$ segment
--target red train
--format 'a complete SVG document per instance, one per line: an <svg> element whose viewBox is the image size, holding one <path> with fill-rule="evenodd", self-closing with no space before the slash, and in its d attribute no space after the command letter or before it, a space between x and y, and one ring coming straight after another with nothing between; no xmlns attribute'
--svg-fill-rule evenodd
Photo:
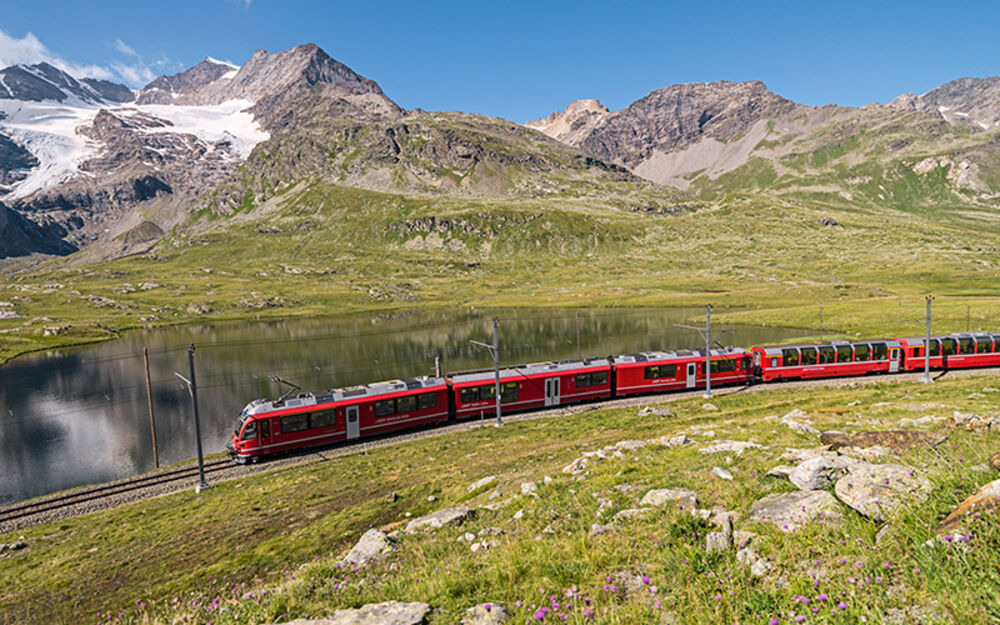
<svg viewBox="0 0 1000 625"><path fill-rule="evenodd" d="M245 406L226 450L238 462L255 461L262 457L298 449L354 440L432 424L493 414L495 407L495 371L485 370L440 377L420 377L331 390L320 393L301 393L276 400L256 400ZM705 388L705 351L653 352L506 367L500 370L501 404L503 414L633 395ZM732 347L710 351L711 384L716 386L915 371L925 368L924 338L886 339L753 347L748 351ZM970 333L931 337L929 356L930 369L1000 366L1000 334Z"/></svg>

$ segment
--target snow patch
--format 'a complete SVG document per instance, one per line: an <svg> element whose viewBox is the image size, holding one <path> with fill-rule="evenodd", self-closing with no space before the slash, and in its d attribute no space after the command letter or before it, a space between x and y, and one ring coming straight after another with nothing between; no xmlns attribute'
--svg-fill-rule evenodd
<svg viewBox="0 0 1000 625"><path fill-rule="evenodd" d="M91 125L98 112L103 108L114 114L125 117L137 111L172 123L163 127L143 128L141 132L191 134L211 145L220 142L227 142L239 159L245 159L257 144L269 138L269 133L263 131L248 110L252 103L245 100L233 100L217 105L205 106L151 105L126 105L115 107L105 107L84 103L76 97L63 102L26 102L15 100L0 100L0 111L7 115L0 122L0 129L37 158L40 163L3 199L14 200L24 198L40 190L54 186L82 173L79 169L82 163L98 155L104 146L76 132L78 127Z"/></svg>
<svg viewBox="0 0 1000 625"><path fill-rule="evenodd" d="M234 69L220 76L220 79L231 79L235 77L238 71L238 69Z"/></svg>
<svg viewBox="0 0 1000 625"><path fill-rule="evenodd" d="M205 60L215 64L227 66L238 70L239 66L234 64L230 62L217 59L210 56L207 56Z"/></svg>

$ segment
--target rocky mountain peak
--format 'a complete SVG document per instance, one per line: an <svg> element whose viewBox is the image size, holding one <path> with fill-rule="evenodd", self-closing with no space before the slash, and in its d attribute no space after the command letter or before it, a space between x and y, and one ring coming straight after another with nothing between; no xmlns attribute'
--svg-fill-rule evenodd
<svg viewBox="0 0 1000 625"><path fill-rule="evenodd" d="M79 80L49 63L44 62L33 65L16 65L0 70L0 99L8 99L39 102L48 100L62 102L72 97L88 104L102 104L132 101L133 94L126 86L103 80L88 78Z"/></svg>
<svg viewBox="0 0 1000 625"><path fill-rule="evenodd" d="M136 99L136 104L161 104L186 103L190 99L197 99L200 92L203 88L216 82L233 71L233 67L207 57L196 65L182 72L168 76L161 76L155 79L142 89Z"/></svg>
<svg viewBox="0 0 1000 625"><path fill-rule="evenodd" d="M919 110L940 116L950 123L973 124L987 130L1000 127L1000 77L974 78L965 77L949 82L919 96L917 106Z"/></svg>
<svg viewBox="0 0 1000 625"><path fill-rule="evenodd" d="M595 99L583 99L574 101L562 112L554 112L546 118L527 122L526 126L544 133L553 138L571 144L581 135L585 134L601 122L609 113L609 109Z"/></svg>

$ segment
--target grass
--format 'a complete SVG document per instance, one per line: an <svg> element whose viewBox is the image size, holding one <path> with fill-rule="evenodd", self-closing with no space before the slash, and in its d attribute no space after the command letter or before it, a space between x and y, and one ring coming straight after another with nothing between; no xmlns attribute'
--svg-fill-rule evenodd
<svg viewBox="0 0 1000 625"><path fill-rule="evenodd" d="M116 332L145 326L236 319L324 316L377 310L440 309L471 305L496 308L561 306L702 306L742 310L719 320L818 328L820 305L826 335L921 334L924 293L937 294L935 331L965 329L965 306L971 306L974 328L998 328L995 269L1000 231L909 213L840 208L754 194L732 193L715 205L692 204L688 210L664 215L632 210L629 199L569 200L517 200L435 199L373 192L318 182L300 184L244 214L197 221L194 227L179 229L148 253L81 268L63 260L5 276L0 285L0 299L21 318L0 320L0 358L56 346L114 338ZM438 225L432 233L420 225L433 217ZM824 216L837 220L838 226L821 226Z"/></svg>
<svg viewBox="0 0 1000 625"><path fill-rule="evenodd" d="M466 607L483 602L503 603L520 623L546 606L552 622L560 611L572 622L607 623L655 622L668 612L688 623L792 621L798 615L813 623L885 622L892 610L921 610L936 622L978 623L1000 617L1000 588L994 574L1000 564L1000 532L991 514L967 525L972 540L922 547L949 509L993 475L981 466L995 450L1000 434L955 431L939 450L912 449L893 461L910 464L936 486L927 503L907 506L877 543L878 525L848 510L844 525L814 525L789 535L771 526L745 522L747 507L766 493L794 490L790 483L764 476L786 447L812 447L816 439L792 431L771 417L799 408L822 430L892 429L903 419L957 411L996 416L1000 410L999 378L980 375L941 380L930 387L891 379L823 388L773 387L715 397L716 411L703 410L701 398L672 401L676 417L638 417L635 408L605 409L564 417L519 422L433 438L216 485L200 495L186 492L29 529L0 541L24 540L29 546L4 559L0 574L0 622L203 623L268 623L327 614L336 609L385 600L426 601L436 608L429 623L455 623ZM649 488L680 487L695 489L702 507L722 506L741 515L736 528L757 533L751 544L772 561L773 569L763 578L752 577L732 552L707 554L702 546L708 526L679 511L661 510L620 525L610 535L590 536L591 523L606 523L617 510L632 507ZM478 516L461 527L401 537L397 551L383 563L358 571L338 567L338 559L368 527L400 528L410 517L465 502L478 508ZM582 453L625 439L647 439L684 432L700 441L712 437L754 441L768 446L731 456L698 454L699 445L673 448L650 445L594 465L581 477L559 470ZM485 475L498 475L499 499L466 488ZM462 535L482 532L492 547L474 553ZM710 476L712 466L724 466L737 477L729 483ZM539 498L519 494L522 481L537 481Z"/></svg>

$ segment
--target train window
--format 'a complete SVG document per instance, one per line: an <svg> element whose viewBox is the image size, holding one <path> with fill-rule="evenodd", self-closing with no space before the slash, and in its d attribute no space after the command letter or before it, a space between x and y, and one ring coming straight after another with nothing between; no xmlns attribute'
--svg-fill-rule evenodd
<svg viewBox="0 0 1000 625"><path fill-rule="evenodd" d="M886 360L888 357L888 346L884 343L872 343L872 360Z"/></svg>
<svg viewBox="0 0 1000 625"><path fill-rule="evenodd" d="M577 374L575 378L575 382L576 388L581 388L592 385L590 381L591 377L589 373L585 373L581 374Z"/></svg>
<svg viewBox="0 0 1000 625"><path fill-rule="evenodd" d="M941 354L941 347L939 339L931 339L929 346L929 354L931 357L940 356Z"/></svg>
<svg viewBox="0 0 1000 625"><path fill-rule="evenodd" d="M852 362L852 349L850 345L840 345L836 347L836 354L837 362L843 363L844 362Z"/></svg>
<svg viewBox="0 0 1000 625"><path fill-rule="evenodd" d="M255 421L250 421L245 427L242 435L240 439L244 441L254 439L257 437L257 430Z"/></svg>
<svg viewBox="0 0 1000 625"><path fill-rule="evenodd" d="M716 360L710 362L710 369L712 373L727 372L735 371L736 365L736 361L733 359L728 358L724 359Z"/></svg>
<svg viewBox="0 0 1000 625"><path fill-rule="evenodd" d="M817 362L817 353L815 348L807 347L809 348L801 348L801 364L804 366L811 365L815 365Z"/></svg>
<svg viewBox="0 0 1000 625"><path fill-rule="evenodd" d="M782 349L782 366L797 366L799 363L799 355L798 350L793 348L794 349Z"/></svg>
<svg viewBox="0 0 1000 625"><path fill-rule="evenodd" d="M870 347L866 343L861 345L854 345L855 361L866 361L870 360Z"/></svg>
<svg viewBox="0 0 1000 625"><path fill-rule="evenodd" d="M270 419L265 419L259 422L260 426L260 434L261 438L266 438L270 437Z"/></svg>
<svg viewBox="0 0 1000 625"><path fill-rule="evenodd" d="M335 410L327 410L318 412L312 413L310 424L312 428L331 426L335 424Z"/></svg>
<svg viewBox="0 0 1000 625"><path fill-rule="evenodd" d="M773 357L775 358L771 358L771 367L777 367L779 361L777 357Z"/></svg>
<svg viewBox="0 0 1000 625"><path fill-rule="evenodd" d="M460 398L463 403L475 402L479 400L479 387L471 387L469 388L462 388L460 391Z"/></svg>
<svg viewBox="0 0 1000 625"><path fill-rule="evenodd" d="M417 406L419 410L422 410L436 407L437 403L437 393L425 393L417 396Z"/></svg>
<svg viewBox="0 0 1000 625"><path fill-rule="evenodd" d="M993 351L996 352L1000 352L1000 335L993 335L994 345Z"/></svg>
<svg viewBox="0 0 1000 625"><path fill-rule="evenodd" d="M396 413L406 413L414 411L417 403L416 396L410 396L398 397L396 400Z"/></svg>
<svg viewBox="0 0 1000 625"><path fill-rule="evenodd" d="M959 343L960 353L965 354L969 354L973 353L974 349L975 343L974 339L970 337L964 337L959 339Z"/></svg>
<svg viewBox="0 0 1000 625"><path fill-rule="evenodd" d="M834 362L834 357L835 351L832 346L823 346L818 348L819 350L819 364L828 364Z"/></svg>
<svg viewBox="0 0 1000 625"><path fill-rule="evenodd" d="M922 357L923 348L920 346L915 346L912 351L912 355L915 359L916 358Z"/></svg>
<svg viewBox="0 0 1000 625"><path fill-rule="evenodd" d="M976 340L977 346L977 353L986 353L991 352L993 347L993 341L989 338L981 337Z"/></svg>
<svg viewBox="0 0 1000 625"><path fill-rule="evenodd" d="M957 354L957 340L950 338L942 339L942 352L945 356Z"/></svg>
<svg viewBox="0 0 1000 625"><path fill-rule="evenodd" d="M505 403L517 401L519 388L516 382L501 383L501 401Z"/></svg>
<svg viewBox="0 0 1000 625"><path fill-rule="evenodd" d="M591 379L592 385L603 385L608 383L608 371L599 371L591 373ZM676 365L669 365L664 367L672 369L673 370L667 374L672 377L676 374Z"/></svg>
<svg viewBox="0 0 1000 625"><path fill-rule="evenodd" d="M394 414L395 411L394 400L388 400L376 401L374 407L374 412L376 417L382 417Z"/></svg>
<svg viewBox="0 0 1000 625"><path fill-rule="evenodd" d="M309 425L309 416L308 412L303 414L285 416L281 418L281 429L283 433L290 433L308 429Z"/></svg>
<svg viewBox="0 0 1000 625"><path fill-rule="evenodd" d="M659 372L659 366L648 366L644 368L644 379L648 380L652 379L656 379L660 377Z"/></svg>

